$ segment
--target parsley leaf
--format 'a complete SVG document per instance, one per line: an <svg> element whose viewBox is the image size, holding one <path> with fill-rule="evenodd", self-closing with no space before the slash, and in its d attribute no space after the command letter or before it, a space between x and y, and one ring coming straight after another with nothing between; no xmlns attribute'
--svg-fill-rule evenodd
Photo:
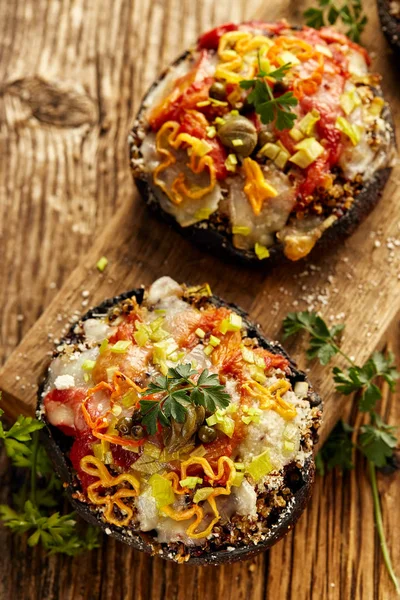
<svg viewBox="0 0 400 600"><path fill-rule="evenodd" d="M393 450L397 444L397 439L393 433L397 428L384 423L379 414L373 413L371 416L371 423L361 427L361 433L359 437L359 443L362 453L372 462L378 467L382 467L386 465L388 458L393 455Z"/></svg>
<svg viewBox="0 0 400 600"><path fill-rule="evenodd" d="M356 43L360 43L360 37L368 21L367 16L363 14L361 0L351 0L345 3L340 7L337 6L334 0L318 0L318 6L321 8L309 8L303 14L307 25L318 29L327 24L333 25L340 19L347 28L346 35Z"/></svg>
<svg viewBox="0 0 400 600"><path fill-rule="evenodd" d="M332 357L341 351L336 342L337 338L344 328L344 325L337 325L329 329L323 319L313 312L299 312L289 313L283 323L284 339L285 339L301 331L307 331L310 335L310 340L309 347L307 351L307 358L310 360L317 357L323 365L328 364Z"/></svg>
<svg viewBox="0 0 400 600"><path fill-rule="evenodd" d="M285 93L280 96L274 97L272 88L268 80L281 81L291 67L291 63L287 63L276 69L267 73L259 67L259 71L254 80L244 80L240 82L240 86L244 89L251 90L247 98L247 102L254 105L255 110L259 115L262 123L267 124L275 120L277 129L282 130L292 127L297 115L291 111L291 107L299 103L291 91Z"/></svg>
<svg viewBox="0 0 400 600"><path fill-rule="evenodd" d="M209 411L213 413L219 408L226 408L230 401L230 396L219 382L218 375L209 373L207 369L203 370L196 383L192 379L198 372L193 370L190 364L184 364L173 368L169 368L166 376L159 377L153 382L149 384L140 401L140 409L142 416L142 422L151 436L157 432L157 423L165 427L170 425L171 418L180 423L184 422L187 412L187 407L191 404L203 406ZM148 399L152 395L162 395L157 399Z"/></svg>
<svg viewBox="0 0 400 600"><path fill-rule="evenodd" d="M18 534L29 533L28 544L34 546L40 543L47 550L49 554L62 553L73 556L85 550L89 550L99 545L99 532L97 528L87 526L84 536L77 532L77 525L74 512L63 516L58 511L48 514L47 510L60 504L60 492L62 492L62 483L56 476L50 461L43 447L38 444L38 431L43 428L44 424L30 417L20 415L10 429L6 430L0 420L0 437L4 442L7 455L11 458L12 464L16 467L29 469L30 480L31 484L29 494L27 479L20 487L18 493L13 495L14 508L7 505L0 505L0 521L14 532ZM0 417L4 414L0 408Z"/></svg>

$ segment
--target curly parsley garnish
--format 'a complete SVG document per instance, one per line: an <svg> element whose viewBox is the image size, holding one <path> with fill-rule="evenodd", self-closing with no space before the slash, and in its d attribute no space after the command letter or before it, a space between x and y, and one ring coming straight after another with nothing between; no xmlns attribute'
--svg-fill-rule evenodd
<svg viewBox="0 0 400 600"><path fill-rule="evenodd" d="M273 90L268 80L282 81L287 72L292 67L291 63L287 63L275 70L267 72L261 68L260 59L259 60L259 71L254 79L241 81L240 85L243 89L252 90L247 97L247 101L254 106L255 110L260 116L262 123L268 124L276 119L276 126L278 130L292 128L293 124L297 117L297 115L291 111L291 107L295 106L299 103L291 91L285 93L280 96L274 97Z"/></svg>
<svg viewBox="0 0 400 600"><path fill-rule="evenodd" d="M0 440L4 441L6 453L15 467L28 469L30 474L30 481L26 480L14 497L14 506L0 505L0 520L15 533L22 534L29 533L28 546L36 546L40 542L49 554L61 553L73 556L86 550L90 550L99 546L98 529L88 526L83 536L77 531L77 523L74 512L64 515L48 509L58 506L63 498L61 481L55 476L53 467L42 446L39 446L38 431L43 428L44 424L32 418L20 415L10 429L6 430L0 420ZM4 414L0 408L0 417Z"/></svg>
<svg viewBox="0 0 400 600"><path fill-rule="evenodd" d="M346 423L340 422L333 431L316 458L316 465L320 473L324 475L325 467L329 469L338 467L344 470L353 468L353 453L356 447L367 458L374 505L375 519L385 565L399 595L400 595L400 586L393 568L383 529L381 510L376 478L376 469L386 466L393 455L397 442L394 432L396 428L384 422L375 409L377 403L382 397L382 393L376 382L381 378L387 382L391 390L394 390L396 382L400 377L400 373L396 370L393 354L389 352L386 356L380 352L374 352L364 365L358 366L339 346L339 336L345 327L342 323L329 329L323 319L313 312L297 312L288 314L283 323L284 337L289 337L301 331L309 332L309 346L307 352L308 359L318 358L321 364L326 365L335 355L340 354L350 366L344 370L335 365L332 371L337 391L346 395L357 393L359 410L369 415L369 422L361 426L357 432Z"/></svg>
<svg viewBox="0 0 400 600"><path fill-rule="evenodd" d="M180 423L184 422L187 411L187 407L191 404L204 407L208 411L212 413L219 408L226 408L230 402L230 396L225 390L224 386L220 384L217 374L209 374L208 370L204 369L195 383L192 378L199 373L189 364L184 364L173 368L169 368L166 376L161 376L151 383L143 394L143 398L140 402L140 408L142 416L142 423L146 428L149 434L153 435L157 430L157 422L166 427L170 425L171 418ZM145 399L154 394L162 396L156 400Z"/></svg>
<svg viewBox="0 0 400 600"><path fill-rule="evenodd" d="M346 35L356 43L360 43L360 37L368 20L366 15L363 13L361 0L350 0L350 2L346 2L340 7L332 0L318 0L318 6L321 8L309 8L303 14L306 20L306 24L311 27L318 29L324 26L326 22L333 25L340 19L347 28Z"/></svg>

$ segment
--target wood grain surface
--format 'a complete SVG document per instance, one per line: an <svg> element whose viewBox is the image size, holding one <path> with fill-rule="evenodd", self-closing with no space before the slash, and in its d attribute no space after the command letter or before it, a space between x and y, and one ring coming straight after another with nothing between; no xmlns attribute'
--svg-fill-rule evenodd
<svg viewBox="0 0 400 600"><path fill-rule="evenodd" d="M333 321L347 320L344 348L362 362L381 340L400 304L400 231L396 213L400 204L399 173L394 173L380 205L350 240L327 256L314 257L310 263L295 265L267 274L261 270L247 270L205 255L150 216L134 192L128 165L126 135L142 94L158 72L203 30L224 21L249 19L255 15L271 20L283 16L299 23L305 2L275 2L272 6L253 0L135 0L15 0L0 0L0 306L0 361L8 360L0 374L0 386L5 392L5 405L11 415L33 410L37 383L54 341L74 316L102 299L168 273L181 281L201 282L207 279L216 293L243 306L274 338L287 311L311 306ZM46 599L217 598L320 599L393 598L393 591L382 565L373 523L371 500L363 463L343 478L335 473L318 482L311 505L292 534L270 552L251 562L225 567L181 567L144 556L112 540L105 540L100 550L74 560L63 557L47 557L0 529L0 547L8 550L0 564L0 598ZM374 67L385 75L383 87L398 121L400 113L398 76L378 26L374 2L365 2L370 19L365 39L375 55ZM400 562L400 548L394 544L400 509L397 501L399 474L381 481L386 526L397 567ZM342 400L334 395L327 373L313 364L312 379L327 401L326 433L344 407ZM0 463L0 501L10 500L10 470L4 455ZM400 415L394 398L386 398L385 409L394 423ZM96 272L95 263L105 253L110 263L103 275ZM398 344L397 318L390 332L391 344ZM287 347L297 357L303 354L299 343ZM16 346L37 320L31 332ZM81 293L89 291L88 301Z"/></svg>

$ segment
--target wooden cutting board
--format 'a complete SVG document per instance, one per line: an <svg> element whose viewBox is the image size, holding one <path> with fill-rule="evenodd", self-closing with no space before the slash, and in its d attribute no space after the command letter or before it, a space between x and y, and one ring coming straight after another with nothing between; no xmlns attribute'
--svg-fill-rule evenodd
<svg viewBox="0 0 400 600"><path fill-rule="evenodd" d="M61 269L69 269L71 274L52 301L0 371L1 405L12 418L21 412L34 414L37 386L48 363L53 341L61 336L74 318L105 298L152 281L159 276L168 274L179 281L189 281L193 284L208 281L214 293L242 306L272 339L279 338L282 320L289 311L311 308L319 311L328 322L346 322L343 349L361 364L373 352L400 307L400 168L395 169L381 202L352 238L327 253L312 255L308 261L284 266L267 273L263 268L249 269L203 253L149 214L130 180L126 135L142 94L163 65L190 44L202 30L221 22L254 16L271 20L282 15L298 23L306 3L298 2L294 11L287 2L278 2L263 12L255 1L250 0L245 7L238 4L203 2L200 20L191 14L184 32L178 35L179 3L170 2L159 24L160 4L155 2L146 18L150 30L140 30L141 18L137 16L132 39L108 57L110 62L97 83L97 89L88 90L84 67L73 72L78 85L58 81L50 72L49 80L24 73L4 90L10 102L28 102L28 108L41 123L44 130L51 125L70 128L58 132L73 144L77 130L89 136L93 162L96 169L93 185L87 190L81 181L77 184L85 208L84 194L96 197L101 206L107 205L104 188L96 186L96 177L101 181L109 174L115 183L107 192L118 194L118 208L106 227L97 229L90 251L78 264L64 264ZM365 2L370 19L364 38L374 57L373 68L384 75L383 90L393 109L395 121L400 125L400 87L394 65L383 47L383 38L371 34L378 27L374 1ZM310 378L325 401L324 437L329 432L340 415L347 400L335 394L329 369L315 364L310 365ZM79 178L80 144L59 159L70 162L70 181ZM130 61L135 72L133 90L114 74L113 59L121 73L125 73L125 61ZM303 345L297 340L285 346L302 365ZM104 273L97 272L96 263L102 255L110 261ZM57 200L57 178L54 179L49 203ZM87 61L93 59L93 52L89 47L86 52ZM61 106L58 111L52 110L55 97ZM110 138L107 134L111 128L116 133ZM27 151L38 152L34 146ZM71 202L80 200L73 195Z"/></svg>

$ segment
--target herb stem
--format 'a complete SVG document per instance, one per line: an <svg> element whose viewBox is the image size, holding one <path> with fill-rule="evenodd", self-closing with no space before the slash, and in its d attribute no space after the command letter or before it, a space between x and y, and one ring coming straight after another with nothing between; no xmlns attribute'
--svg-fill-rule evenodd
<svg viewBox="0 0 400 600"><path fill-rule="evenodd" d="M356 367L357 366L355 362L344 352L341 349L334 341L330 340L328 342L331 346L331 347L335 349L336 352L346 359L346 361L354 367ZM306 326L303 327L308 331L310 335L316 339L326 342L326 337L316 334L314 330L310 327Z"/></svg>
<svg viewBox="0 0 400 600"><path fill-rule="evenodd" d="M395 587L397 595L400 596L400 586L392 565L390 556L386 541L383 525L381 508L377 485L375 464L370 459L368 462L373 499L374 508L376 525L382 553L385 565L389 575Z"/></svg>
<svg viewBox="0 0 400 600"><path fill-rule="evenodd" d="M31 467L30 490L30 498L33 504L36 505L36 491L37 469L37 464L38 444L39 440L38 431L34 431L32 435L33 444L32 445L32 462Z"/></svg>

